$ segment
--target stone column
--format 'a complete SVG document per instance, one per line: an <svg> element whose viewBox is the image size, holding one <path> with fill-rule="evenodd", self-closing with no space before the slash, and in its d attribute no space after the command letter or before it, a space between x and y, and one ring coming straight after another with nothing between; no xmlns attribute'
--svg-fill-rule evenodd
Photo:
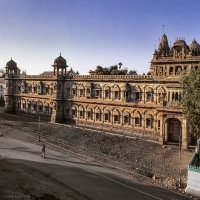
<svg viewBox="0 0 200 200"><path fill-rule="evenodd" d="M188 144L191 144L191 137L189 136L188 123L186 119L183 119L182 124L182 147L183 149L187 149L188 148Z"/></svg>
<svg viewBox="0 0 200 200"><path fill-rule="evenodd" d="M111 117L111 122L113 126L114 123L114 114L112 114Z"/></svg>
<svg viewBox="0 0 200 200"><path fill-rule="evenodd" d="M158 90L156 90L156 93L154 93L156 101L156 104L158 104L158 99L159 95L158 94Z"/></svg>
<svg viewBox="0 0 200 200"><path fill-rule="evenodd" d="M145 102L145 92L142 92L142 95L140 92L141 96L140 101L142 100L144 104Z"/></svg>
<svg viewBox="0 0 200 200"><path fill-rule="evenodd" d="M79 110L77 110L77 117L78 121L79 119L80 114L79 116Z"/></svg>
<svg viewBox="0 0 200 200"><path fill-rule="evenodd" d="M170 94L170 101L172 101L173 91L171 89Z"/></svg>
<svg viewBox="0 0 200 200"><path fill-rule="evenodd" d="M77 89L77 96L79 99L80 95L80 91L81 90Z"/></svg>
<svg viewBox="0 0 200 200"><path fill-rule="evenodd" d="M168 131L168 127L167 120L168 119L164 120L164 131L163 129L164 133L165 142L167 142L169 140L168 136L169 138Z"/></svg>
<svg viewBox="0 0 200 200"><path fill-rule="evenodd" d="M102 90L102 98L104 101L105 97L105 90Z"/></svg>
<svg viewBox="0 0 200 200"><path fill-rule="evenodd" d="M123 126L123 120L124 122L123 116L124 118L123 114L124 116L123 112L122 115L120 112L120 116L119 121L118 123Z"/></svg>
<svg viewBox="0 0 200 200"><path fill-rule="evenodd" d="M105 114L103 112L102 115L102 119L101 120L103 124L104 122Z"/></svg>
<svg viewBox="0 0 200 200"><path fill-rule="evenodd" d="M86 122L87 120L87 112L85 108L83 112L83 117Z"/></svg>
<svg viewBox="0 0 200 200"><path fill-rule="evenodd" d="M143 119L142 118L143 127L144 131L146 128L146 120L145 115Z"/></svg>
<svg viewBox="0 0 200 200"><path fill-rule="evenodd" d="M160 130L159 143L162 144L164 143L163 138L164 140L163 136L165 135L164 132L164 119L162 118L160 118Z"/></svg>
<svg viewBox="0 0 200 200"><path fill-rule="evenodd" d="M111 91L111 98L113 102L114 100L114 91Z"/></svg>
<svg viewBox="0 0 200 200"><path fill-rule="evenodd" d="M96 120L96 112L93 112L93 122L97 121Z"/></svg>
<svg viewBox="0 0 200 200"><path fill-rule="evenodd" d="M123 103L124 99L124 95L122 90L120 93L120 99Z"/></svg>

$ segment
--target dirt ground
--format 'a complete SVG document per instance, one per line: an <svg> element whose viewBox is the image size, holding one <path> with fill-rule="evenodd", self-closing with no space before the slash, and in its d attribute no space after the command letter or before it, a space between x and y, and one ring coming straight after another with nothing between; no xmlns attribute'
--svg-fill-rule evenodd
<svg viewBox="0 0 200 200"><path fill-rule="evenodd" d="M146 177L145 181L151 180L169 188L177 188L179 185L179 179L181 174L181 183L182 191L183 193L186 186L187 178L187 166L194 153L194 149L190 150L181 150L181 158L180 160L179 147L174 145L162 147L161 145L154 142L145 141L138 138L132 138L132 139L85 129L76 128L69 126L59 125L43 122L40 123L41 134L41 138L48 136L55 138L60 138L60 141L56 140L52 140L51 142L75 153L83 155L88 158L88 161L95 162L99 162L106 165L104 166L110 165L127 170L135 176L135 174L140 174L141 176L136 178ZM26 170L34 171L34 181L29 176L31 186L20 187L21 182L17 183L14 182L13 188L17 187L20 195L29 195L30 198L35 199L45 199L45 195L55 195L50 198L50 196L46 199L57 199L56 194L53 189L49 191L49 187L55 188L55 191L59 191L60 194L66 195L66 189L59 186L59 184L39 172L24 166L23 168L19 163L15 164L20 168L12 167L7 159L1 157L0 161L5 160L5 162L0 162L0 170L4 175L4 177L10 176L11 180L13 176L17 176L22 173L22 177L26 175ZM31 119L17 117L4 114L0 114L0 118L8 120L21 126L33 129L37 132L38 130L38 122ZM69 199L84 199L86 198L67 188L67 192ZM28 141L20 136L19 130L17 133L9 132L5 134L5 136ZM37 188L37 184L33 184L42 180L45 180L44 188ZM9 187L4 190L7 194L12 193L13 189ZM9 185L9 182L6 182L2 185ZM10 181L6 177L3 181ZM28 188L33 187L34 189Z"/></svg>

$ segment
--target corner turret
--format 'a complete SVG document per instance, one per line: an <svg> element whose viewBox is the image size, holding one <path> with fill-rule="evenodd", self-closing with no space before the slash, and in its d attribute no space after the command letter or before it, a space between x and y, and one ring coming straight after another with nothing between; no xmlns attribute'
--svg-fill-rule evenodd
<svg viewBox="0 0 200 200"><path fill-rule="evenodd" d="M58 57L54 60L54 64L52 65L54 68L54 75L60 75L58 74L65 75L66 75L67 67L68 67L67 64L66 60L61 56L61 52L59 57ZM61 74L59 71L61 68Z"/></svg>

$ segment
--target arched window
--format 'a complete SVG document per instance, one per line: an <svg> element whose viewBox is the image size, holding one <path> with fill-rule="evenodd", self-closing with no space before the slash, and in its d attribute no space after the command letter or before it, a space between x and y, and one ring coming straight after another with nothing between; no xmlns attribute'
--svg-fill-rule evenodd
<svg viewBox="0 0 200 200"><path fill-rule="evenodd" d="M142 123L142 114L141 116L140 112L136 112L134 116L135 118L135 127L141 127Z"/></svg>
<svg viewBox="0 0 200 200"><path fill-rule="evenodd" d="M101 121L101 112L100 108L96 108L95 113L96 122L97 121Z"/></svg>
<svg viewBox="0 0 200 200"><path fill-rule="evenodd" d="M93 120L93 111L90 107L87 111L87 120Z"/></svg>
<svg viewBox="0 0 200 200"><path fill-rule="evenodd" d="M81 105L79 108L79 117L80 119L84 119L84 116L85 112L83 107Z"/></svg>
<svg viewBox="0 0 200 200"><path fill-rule="evenodd" d="M100 85L96 85L95 88L95 99L100 99L101 97L101 89Z"/></svg>
<svg viewBox="0 0 200 200"><path fill-rule="evenodd" d="M72 116L73 118L77 118L77 109L74 105L72 108Z"/></svg>
<svg viewBox="0 0 200 200"><path fill-rule="evenodd" d="M104 122L105 122L109 123L110 121L110 117L111 115L109 110L105 110L104 113Z"/></svg>
<svg viewBox="0 0 200 200"><path fill-rule="evenodd" d="M110 99L111 97L111 90L109 86L105 86L104 89L105 95L105 99Z"/></svg>
<svg viewBox="0 0 200 200"><path fill-rule="evenodd" d="M126 125L130 125L130 121L131 115L130 113L125 111L123 114L123 124Z"/></svg>
<svg viewBox="0 0 200 200"><path fill-rule="evenodd" d="M149 87L147 88L146 89L146 101L148 102L153 101L153 89Z"/></svg>
<svg viewBox="0 0 200 200"><path fill-rule="evenodd" d="M113 118L114 124L119 124L120 122L120 114L118 110L114 110L113 113Z"/></svg>
<svg viewBox="0 0 200 200"><path fill-rule="evenodd" d="M146 128L153 128L153 116L149 114L147 114L146 119Z"/></svg>
<svg viewBox="0 0 200 200"><path fill-rule="evenodd" d="M137 102L141 101L141 89L137 86L135 86L134 89L135 98L134 101Z"/></svg>

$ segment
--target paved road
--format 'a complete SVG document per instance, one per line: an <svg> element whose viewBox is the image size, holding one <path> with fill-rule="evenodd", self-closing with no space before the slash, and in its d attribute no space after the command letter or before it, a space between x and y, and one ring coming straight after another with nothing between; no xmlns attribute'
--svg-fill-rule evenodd
<svg viewBox="0 0 200 200"><path fill-rule="evenodd" d="M10 138L0 137L0 155L5 156L12 159L16 159L25 165L33 167L45 173L58 180L69 187L85 195L90 199L99 200L154 200L159 199L168 200L185 200L190 198L188 198L180 195L166 190L162 189L146 184L141 183L128 176L122 175L111 170L104 168L100 166L91 164L53 150L47 149L46 159L43 159L40 155L41 146L36 145L16 140Z"/></svg>

